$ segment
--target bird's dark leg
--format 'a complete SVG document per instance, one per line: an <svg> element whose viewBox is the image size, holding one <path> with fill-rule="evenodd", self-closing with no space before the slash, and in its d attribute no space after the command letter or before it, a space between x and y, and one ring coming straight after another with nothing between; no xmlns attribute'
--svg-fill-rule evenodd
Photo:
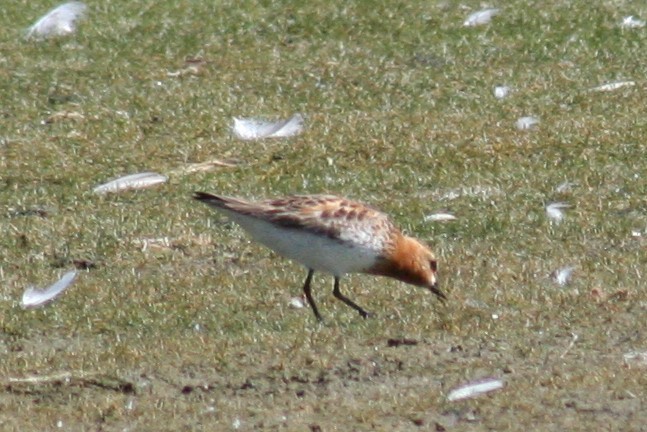
<svg viewBox="0 0 647 432"><path fill-rule="evenodd" d="M307 300L313 311L316 317L319 321L323 321L323 320L318 310L311 293L311 281L315 270L309 269L309 271L303 287L304 292Z"/></svg>
<svg viewBox="0 0 647 432"><path fill-rule="evenodd" d="M359 313L363 318L367 318L370 314L368 312L358 305L342 294L339 287L340 281L339 277L335 276L334 283L334 288L333 293L335 297L354 309L359 312Z"/></svg>

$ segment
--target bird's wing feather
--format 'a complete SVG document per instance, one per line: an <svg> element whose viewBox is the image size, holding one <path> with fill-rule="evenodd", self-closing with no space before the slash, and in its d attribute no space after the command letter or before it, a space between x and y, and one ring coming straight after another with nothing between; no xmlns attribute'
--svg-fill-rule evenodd
<svg viewBox="0 0 647 432"><path fill-rule="evenodd" d="M344 242L352 242L364 244L368 247L375 248L381 247L391 231L396 229L384 213L360 203L330 195L296 195L283 198L255 202L251 202L235 198L223 197L199 192L193 197L214 207L247 216L262 219L284 228L298 229L335 239Z"/></svg>

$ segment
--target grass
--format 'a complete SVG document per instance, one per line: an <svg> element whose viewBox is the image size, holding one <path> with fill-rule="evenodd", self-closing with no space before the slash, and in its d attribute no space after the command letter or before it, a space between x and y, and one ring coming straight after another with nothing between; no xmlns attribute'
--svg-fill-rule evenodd
<svg viewBox="0 0 647 432"><path fill-rule="evenodd" d="M619 29L623 16L647 17L647 9L629 2L509 2L488 27L462 28L463 19L480 3L354 1L337 4L317 0L306 2L105 2L89 5L90 14L74 36L44 42L24 41L22 30L54 4L10 1L0 12L4 28L0 69L0 275L1 425L4 430L494 430L589 430L604 425L610 430L644 430L645 364L623 362L624 353L647 350L645 278L647 222L644 178L646 133L644 29ZM332 192L366 201L389 213L404 230L430 243L440 258L442 285L450 300L442 307L427 292L389 280L357 275L342 279L347 294L378 316L365 321L332 297L332 277L316 274L314 291L327 324L316 325L310 310L288 308L289 298L299 294L306 270L249 241L241 230L189 198L196 189L255 198L297 193ZM306 133L293 139L241 142L228 131L234 116L283 118L299 111L307 116ZM58 301L45 308L24 312L18 302L26 285L46 286L76 262L93 263ZM97 197L91 188L111 178L148 170L171 174L169 184L147 190ZM468 401L447 402L448 391L464 383L492 375L506 381L506 389ZM216 158L240 160L240 166L181 176L178 168ZM562 224L550 224L543 206L555 200L573 204ZM550 279L551 271L567 265L577 266L571 284L561 288ZM615 80L635 80L637 85L606 93L588 89ZM425 223L424 216L447 209L459 217L455 223ZM187 57L207 60L197 74L168 75L183 68ZM541 118L538 129L518 132L513 123L526 114ZM491 90L499 83L515 88L509 99L495 100ZM388 347L388 339L415 339L417 346ZM555 192L564 180L575 184L569 192Z"/></svg>

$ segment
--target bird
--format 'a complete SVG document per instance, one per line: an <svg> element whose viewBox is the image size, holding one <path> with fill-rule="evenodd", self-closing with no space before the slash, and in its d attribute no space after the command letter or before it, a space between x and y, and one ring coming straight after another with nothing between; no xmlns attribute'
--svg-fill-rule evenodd
<svg viewBox="0 0 647 432"><path fill-rule="evenodd" d="M367 319L371 314L340 292L340 278L346 274L359 273L389 277L409 284L426 288L444 302L447 298L439 288L437 277L437 260L431 249L414 238L405 235L396 227L386 214L368 205L352 200L332 195L295 195L253 202L243 199L216 195L204 192L195 192L193 198L214 208L242 227L254 240L266 246L282 256L303 264L308 270L302 290L317 320L324 321L311 293L311 283L315 271L331 274L334 278L333 295Z"/></svg>

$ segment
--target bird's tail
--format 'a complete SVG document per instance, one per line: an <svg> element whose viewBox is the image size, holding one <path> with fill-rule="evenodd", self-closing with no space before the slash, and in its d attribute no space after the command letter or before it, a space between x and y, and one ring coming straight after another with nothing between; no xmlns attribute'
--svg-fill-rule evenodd
<svg viewBox="0 0 647 432"><path fill-rule="evenodd" d="M227 199L209 193L203 192L194 192L193 198L204 203L214 207L218 207L221 208L226 207Z"/></svg>
<svg viewBox="0 0 647 432"><path fill-rule="evenodd" d="M227 210L240 213L246 213L250 210L251 204L247 201L236 198L219 196L204 192L194 192L193 198L215 208Z"/></svg>

